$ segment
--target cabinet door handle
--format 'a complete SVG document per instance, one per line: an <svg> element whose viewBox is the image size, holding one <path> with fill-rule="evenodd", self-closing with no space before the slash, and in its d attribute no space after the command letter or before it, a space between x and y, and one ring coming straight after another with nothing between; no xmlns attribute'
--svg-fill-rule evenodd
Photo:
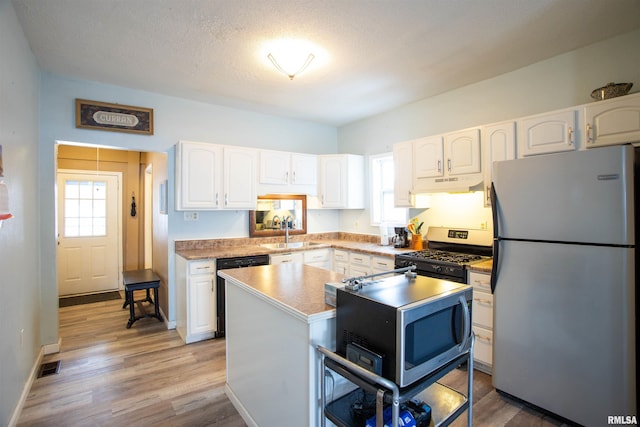
<svg viewBox="0 0 640 427"><path fill-rule="evenodd" d="M571 126L570 128L569 126L568 131L568 141L569 145L572 145L574 141L573 138L574 132Z"/></svg>
<svg viewBox="0 0 640 427"><path fill-rule="evenodd" d="M292 176L292 183L294 183L295 185L296 181L296 173L297 172L293 171Z"/></svg>
<svg viewBox="0 0 640 427"><path fill-rule="evenodd" d="M203 270L210 269L210 266L205 266L207 267L196 267L197 270Z"/></svg>
<svg viewBox="0 0 640 427"><path fill-rule="evenodd" d="M490 283L479 279L475 279L474 282L476 284L481 287L489 288L490 287Z"/></svg>
<svg viewBox="0 0 640 427"><path fill-rule="evenodd" d="M287 170L285 173L285 181L288 182L289 178L289 173Z"/></svg>
<svg viewBox="0 0 640 427"><path fill-rule="evenodd" d="M476 333L475 336L476 339L479 339L485 341L489 343L491 343L491 338L490 338L486 336L480 335Z"/></svg>
<svg viewBox="0 0 640 427"><path fill-rule="evenodd" d="M227 206L228 206L228 193L225 193L224 200L224 205Z"/></svg>
<svg viewBox="0 0 640 427"><path fill-rule="evenodd" d="M220 193L216 192L215 197L215 206L218 207L219 205L219 194Z"/></svg>
<svg viewBox="0 0 640 427"><path fill-rule="evenodd" d="M211 291L213 294L214 290L214 280L211 280Z"/></svg>
<svg viewBox="0 0 640 427"><path fill-rule="evenodd" d="M443 161L439 160L437 162L437 171L440 172L442 171L442 162Z"/></svg>
<svg viewBox="0 0 640 427"><path fill-rule="evenodd" d="M492 302L489 300L477 298L474 298L474 301L476 301L481 304L488 305L492 305Z"/></svg>
<svg viewBox="0 0 640 427"><path fill-rule="evenodd" d="M593 143L593 131L592 127L590 123L587 123L586 125L586 129L587 143Z"/></svg>
<svg viewBox="0 0 640 427"><path fill-rule="evenodd" d="M452 164L451 159L447 159L447 164L448 170L450 173L452 166Z"/></svg>

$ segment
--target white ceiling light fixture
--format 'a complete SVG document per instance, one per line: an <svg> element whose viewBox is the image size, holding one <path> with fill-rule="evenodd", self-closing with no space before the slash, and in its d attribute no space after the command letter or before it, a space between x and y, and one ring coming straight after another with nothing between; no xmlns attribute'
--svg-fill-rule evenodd
<svg viewBox="0 0 640 427"><path fill-rule="evenodd" d="M293 38L281 38L268 40L263 43L261 50L261 55L265 60L265 64L268 64L292 80L306 70L315 69L327 62L327 54L321 47L305 39ZM313 67L310 66L313 61ZM267 63L266 59L270 60Z"/></svg>
<svg viewBox="0 0 640 427"><path fill-rule="evenodd" d="M303 64L298 70L294 72L290 72L284 69L277 61L273 54L269 53L267 56L269 60L270 60L277 70L288 76L291 81L297 75L303 72L309 65L315 57L312 53L309 53L306 60Z"/></svg>

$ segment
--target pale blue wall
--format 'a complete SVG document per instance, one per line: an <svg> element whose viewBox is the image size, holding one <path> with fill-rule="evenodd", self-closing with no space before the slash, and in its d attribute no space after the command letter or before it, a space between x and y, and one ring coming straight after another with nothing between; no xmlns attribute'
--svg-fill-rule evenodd
<svg viewBox="0 0 640 427"><path fill-rule="evenodd" d="M203 142L319 154L337 152L337 129L329 126L261 114L94 82L80 81L50 74L42 73L42 83L40 148L41 194L42 209L51 215L42 219L43 271L55 278L56 251L53 190L55 157L54 151L55 141L69 141L104 145L132 150L168 152L169 195L168 242L168 278L172 281L174 258L173 244L175 240L248 236L248 217L246 212L236 211L204 212L198 222L185 222L182 213L174 211L174 144L181 139ZM75 98L154 108L154 135L150 136L75 128ZM55 282L43 283L43 303L53 312L57 294ZM53 322L43 326L44 343L57 341L57 326ZM170 281L169 292L169 320L174 320L174 289ZM323 212L317 214L331 217L334 231L338 226L338 213ZM309 232L324 231L312 227ZM311 220L310 224L326 223Z"/></svg>
<svg viewBox="0 0 640 427"><path fill-rule="evenodd" d="M40 327L41 323L38 230L38 133L38 68L17 20L11 3L0 0L0 143L2 147L4 178L0 178L9 186L10 208L14 218L4 221L0 231L0 426L8 425L41 347ZM20 330L24 331L21 345ZM49 278L54 283L56 278ZM52 320L57 323L57 316Z"/></svg>
<svg viewBox="0 0 640 427"><path fill-rule="evenodd" d="M338 141L340 153L373 154L391 151L391 147L394 143L469 127L476 126L591 102L590 94L592 90L611 82L634 82L633 92L640 91L640 34L639 30L573 51L500 76L410 104L400 108L341 127L338 131ZM345 212L341 215L340 230L378 234L378 228L362 225L370 223L368 210ZM413 215L418 214L427 224L442 225L451 209L441 204L453 205L450 198L439 196L432 199L433 207L425 212L412 210ZM467 214L460 216L456 213L457 226L478 228L481 219L491 219L488 210L482 207L481 197L472 210L466 205ZM455 196L457 203L461 197Z"/></svg>

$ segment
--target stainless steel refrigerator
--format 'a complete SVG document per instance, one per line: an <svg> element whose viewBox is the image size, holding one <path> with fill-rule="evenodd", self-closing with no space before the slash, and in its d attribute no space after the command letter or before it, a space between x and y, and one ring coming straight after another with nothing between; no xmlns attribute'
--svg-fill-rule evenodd
<svg viewBox="0 0 640 427"><path fill-rule="evenodd" d="M636 313L638 285L636 243L638 226L635 202L638 184L638 150L626 145L539 156L495 163L493 170L494 260L492 283L494 297L494 345L493 384L496 389L582 425L608 425L610 416L637 416L637 326Z"/></svg>

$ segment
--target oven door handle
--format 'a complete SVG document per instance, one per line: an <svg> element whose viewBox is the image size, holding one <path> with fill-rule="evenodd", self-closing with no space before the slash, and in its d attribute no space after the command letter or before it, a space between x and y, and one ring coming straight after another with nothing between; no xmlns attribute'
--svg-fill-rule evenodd
<svg viewBox="0 0 640 427"><path fill-rule="evenodd" d="M463 312L464 330L461 345L460 343L459 350L464 351L471 336L471 318L468 303L464 295L459 295L459 302L462 307Z"/></svg>

